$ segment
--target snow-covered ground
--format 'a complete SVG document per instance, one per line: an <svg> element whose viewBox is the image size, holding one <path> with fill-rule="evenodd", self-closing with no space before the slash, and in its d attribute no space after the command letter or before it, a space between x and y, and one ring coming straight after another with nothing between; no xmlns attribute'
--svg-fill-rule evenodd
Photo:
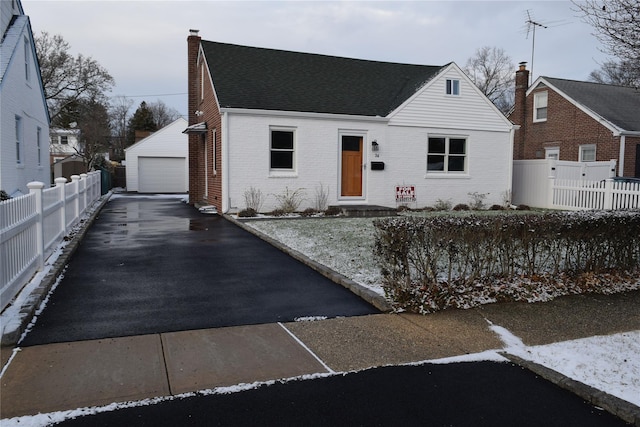
<svg viewBox="0 0 640 427"><path fill-rule="evenodd" d="M506 361L498 352L504 351L545 366L578 381L640 406L640 330L606 336L599 336L539 346L527 346L517 337L498 325L491 325L492 329L499 335L504 343L504 348L477 354L426 361L420 363L457 363L483 360ZM380 275L376 270L372 251L373 233L372 220L360 218L341 218L336 220L318 219L263 221L251 221L250 225L309 257L382 294ZM64 411L1 420L2 427L21 426L45 426L68 419L89 414L117 410L128 407L149 405L182 397L195 396L194 392L182 395L163 397L133 402L117 403L101 407L81 408L71 411ZM233 393L271 383L245 384L202 391L205 394ZM7 308L0 318L0 323L15 322L19 311ZM37 274L25 289L35 289L45 274ZM321 374L296 378L308 380L318 377L343 374L338 372L330 374ZM54 253L56 258L66 243L62 243ZM54 262L51 258L47 263L48 267ZM322 240L317 239L320 234L324 236ZM17 298L21 300L26 297L22 295ZM340 225L340 229L336 230L336 224Z"/></svg>

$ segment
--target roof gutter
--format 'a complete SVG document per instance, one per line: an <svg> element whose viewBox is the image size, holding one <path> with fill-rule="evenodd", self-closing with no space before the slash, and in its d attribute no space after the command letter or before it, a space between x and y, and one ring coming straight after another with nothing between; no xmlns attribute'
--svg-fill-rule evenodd
<svg viewBox="0 0 640 427"><path fill-rule="evenodd" d="M234 114L255 115L274 116L322 119L333 120L366 121L383 123L390 122L388 117L339 114L326 113L306 112L293 111L273 110L254 109L232 108L224 107L220 109L221 114L228 113Z"/></svg>

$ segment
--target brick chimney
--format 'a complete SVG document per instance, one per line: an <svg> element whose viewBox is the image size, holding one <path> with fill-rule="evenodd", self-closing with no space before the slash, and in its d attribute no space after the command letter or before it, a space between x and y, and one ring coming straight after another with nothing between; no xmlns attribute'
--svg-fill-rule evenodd
<svg viewBox="0 0 640 427"><path fill-rule="evenodd" d="M200 119L195 114L199 107L198 90L198 66L197 61L201 38L199 35L199 30L189 29L190 33L187 39L188 45L188 119L189 125L195 124Z"/></svg>
<svg viewBox="0 0 640 427"><path fill-rule="evenodd" d="M529 70L526 69L526 62L520 62L518 70L516 71L515 84L515 97L514 110L510 118L515 124L520 125L520 129L516 131L514 141L514 159L524 159L524 144L526 132L526 119L527 115L526 106L526 92L528 88L529 80Z"/></svg>

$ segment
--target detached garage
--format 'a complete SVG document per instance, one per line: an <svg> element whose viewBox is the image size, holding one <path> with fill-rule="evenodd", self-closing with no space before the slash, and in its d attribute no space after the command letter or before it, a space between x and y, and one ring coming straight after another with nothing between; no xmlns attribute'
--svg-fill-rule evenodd
<svg viewBox="0 0 640 427"><path fill-rule="evenodd" d="M188 136L181 132L189 125L185 119L180 118L167 126L145 138L125 150L126 168L126 181L127 191L143 193L186 193L188 189Z"/></svg>

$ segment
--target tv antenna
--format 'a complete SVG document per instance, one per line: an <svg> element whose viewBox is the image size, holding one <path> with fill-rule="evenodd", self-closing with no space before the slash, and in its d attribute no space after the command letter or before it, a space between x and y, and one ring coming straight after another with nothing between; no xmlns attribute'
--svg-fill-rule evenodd
<svg viewBox="0 0 640 427"><path fill-rule="evenodd" d="M527 18L525 22L526 28L526 37L528 40L529 33L532 33L532 44L531 65L530 78L532 81L533 75L534 62L535 46L535 40L536 28L539 27L544 28L548 28L548 26L534 20L531 14L531 10L526 10Z"/></svg>

